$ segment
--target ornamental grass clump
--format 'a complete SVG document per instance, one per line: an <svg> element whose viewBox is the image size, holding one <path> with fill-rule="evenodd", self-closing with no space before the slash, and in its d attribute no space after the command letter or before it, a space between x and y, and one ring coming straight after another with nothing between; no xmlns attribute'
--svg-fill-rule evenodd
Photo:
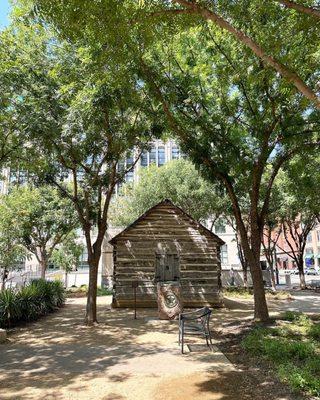
<svg viewBox="0 0 320 400"><path fill-rule="evenodd" d="M35 280L25 287L19 290L9 289L0 292L0 328L5 328L12 327L22 322L26 322L35 320L42 316L54 311L58 308L63 306L65 301L65 292L62 283L58 281L51 282L40 279L39 280Z"/></svg>

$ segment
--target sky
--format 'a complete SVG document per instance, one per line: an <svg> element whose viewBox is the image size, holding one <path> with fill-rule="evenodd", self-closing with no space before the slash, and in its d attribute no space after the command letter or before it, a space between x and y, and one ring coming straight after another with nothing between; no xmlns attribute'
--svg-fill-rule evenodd
<svg viewBox="0 0 320 400"><path fill-rule="evenodd" d="M8 16L10 8L9 0L0 0L0 30L9 24Z"/></svg>

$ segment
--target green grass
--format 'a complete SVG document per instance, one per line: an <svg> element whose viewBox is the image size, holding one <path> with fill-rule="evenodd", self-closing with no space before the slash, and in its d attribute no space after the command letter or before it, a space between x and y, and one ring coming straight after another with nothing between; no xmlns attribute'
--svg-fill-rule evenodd
<svg viewBox="0 0 320 400"><path fill-rule="evenodd" d="M281 319L276 322L274 326L266 328L258 327L248 334L242 342L242 345L245 350L254 356L263 358L268 361L273 365L278 376L282 381L288 383L291 388L297 391L301 391L313 396L320 398L320 323L317 323L304 314L286 312Z"/></svg>
<svg viewBox="0 0 320 400"><path fill-rule="evenodd" d="M251 288L240 287L234 286L229 286L231 287L227 287L223 288L223 294L226 296L234 297L242 299L249 299L253 298L253 289ZM266 289L266 297L269 299L278 300L282 300L291 299L292 297L289 292L283 291L277 291L275 292L269 289Z"/></svg>

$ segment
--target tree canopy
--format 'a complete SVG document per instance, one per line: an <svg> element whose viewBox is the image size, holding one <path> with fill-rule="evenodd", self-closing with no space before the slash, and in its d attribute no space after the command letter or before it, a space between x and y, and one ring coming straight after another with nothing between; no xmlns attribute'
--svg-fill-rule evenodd
<svg viewBox="0 0 320 400"><path fill-rule="evenodd" d="M223 193L219 192L219 187L213 185L202 178L196 170L193 164L187 160L181 159L172 161L159 168L154 165L140 171L139 181L133 185L128 183L122 187L120 196L117 196L111 204L110 213L110 223L114 226L127 226L150 208L159 202L167 198L180 207L198 221L205 223L207 219L214 220L225 213L228 207L228 202Z"/></svg>
<svg viewBox="0 0 320 400"><path fill-rule="evenodd" d="M289 86L293 86L316 106L320 109L320 102L317 87L319 72L319 12L316 1L284 1L276 0L267 2L242 0L234 1L219 0L212 3L205 0L175 0L171 2L160 0L145 1L137 0L127 0L120 3L114 0L93 1L71 0L66 4L63 0L52 2L44 0L33 0L35 7L38 14L55 25L61 34L73 39L81 37L87 40L97 40L101 43L108 43L108 48L117 48L118 55L129 51L135 37L143 40L142 47L161 35L163 27L171 32L176 29L203 25L214 26L224 35L234 39L249 49L250 54L261 60L263 64L272 68L286 80Z"/></svg>
<svg viewBox="0 0 320 400"><path fill-rule="evenodd" d="M30 252L35 255L41 267L42 276L44 277L51 256L53 251L58 245L64 241L69 233L79 225L72 203L68 199L62 198L56 189L47 186L43 186L39 188L25 187L18 187L13 189L8 195L4 196L2 201L5 208L7 217L15 228L15 232L14 236L20 245L22 245Z"/></svg>
<svg viewBox="0 0 320 400"><path fill-rule="evenodd" d="M37 151L43 176L73 201L86 236L92 282L96 281L97 266L101 255L101 245L107 226L109 202L115 186L127 172L118 170L119 161L132 146L142 147L149 134L157 135L165 129L176 138L205 179L222 184L230 200L246 259L250 267L254 285L255 317L267 321L268 314L259 262L262 236L275 180L280 170L296 154L307 154L309 149L319 145L319 100L317 87L319 78L319 32L318 15L313 2L274 1L268 2L241 0L234 2L219 0L215 2L184 0L167 1L153 0L149 2L133 0L67 1L23 0L15 10L20 16L15 28L7 31L9 48L1 74L9 77L16 101L12 110L20 132L27 132L32 148ZM89 286L88 304L94 304L96 285ZM64 175L72 176L73 186L62 184ZM98 226L98 235L94 240L91 235L93 226ZM90 321L94 322L95 307L91 307Z"/></svg>
<svg viewBox="0 0 320 400"><path fill-rule="evenodd" d="M109 203L116 185L134 165L138 160L141 149L153 134L157 134L157 126L154 122L153 109L144 92L135 69L128 58L121 63L114 57L107 60L101 56L103 48L93 42L87 43L71 43L56 36L48 26L43 26L25 10L17 7L16 12L23 15L3 33L8 45L3 65L0 69L0 75L6 75L11 85L12 112L15 116L19 132L25 132L27 146L31 147L30 162L26 166L37 179L37 184L49 184L57 188L63 196L72 202L85 236L90 268L90 280L88 298L87 321L92 324L96 319L95 302L97 276L102 244L107 227ZM131 163L124 170L118 167L119 162L130 155L133 148L140 149L133 155Z"/></svg>

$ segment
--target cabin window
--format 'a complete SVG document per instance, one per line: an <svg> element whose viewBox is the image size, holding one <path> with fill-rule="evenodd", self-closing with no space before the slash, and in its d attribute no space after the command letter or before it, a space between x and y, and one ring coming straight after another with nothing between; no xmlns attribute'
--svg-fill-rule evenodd
<svg viewBox="0 0 320 400"><path fill-rule="evenodd" d="M173 253L156 253L155 262L155 282L177 281L180 279L179 256Z"/></svg>

